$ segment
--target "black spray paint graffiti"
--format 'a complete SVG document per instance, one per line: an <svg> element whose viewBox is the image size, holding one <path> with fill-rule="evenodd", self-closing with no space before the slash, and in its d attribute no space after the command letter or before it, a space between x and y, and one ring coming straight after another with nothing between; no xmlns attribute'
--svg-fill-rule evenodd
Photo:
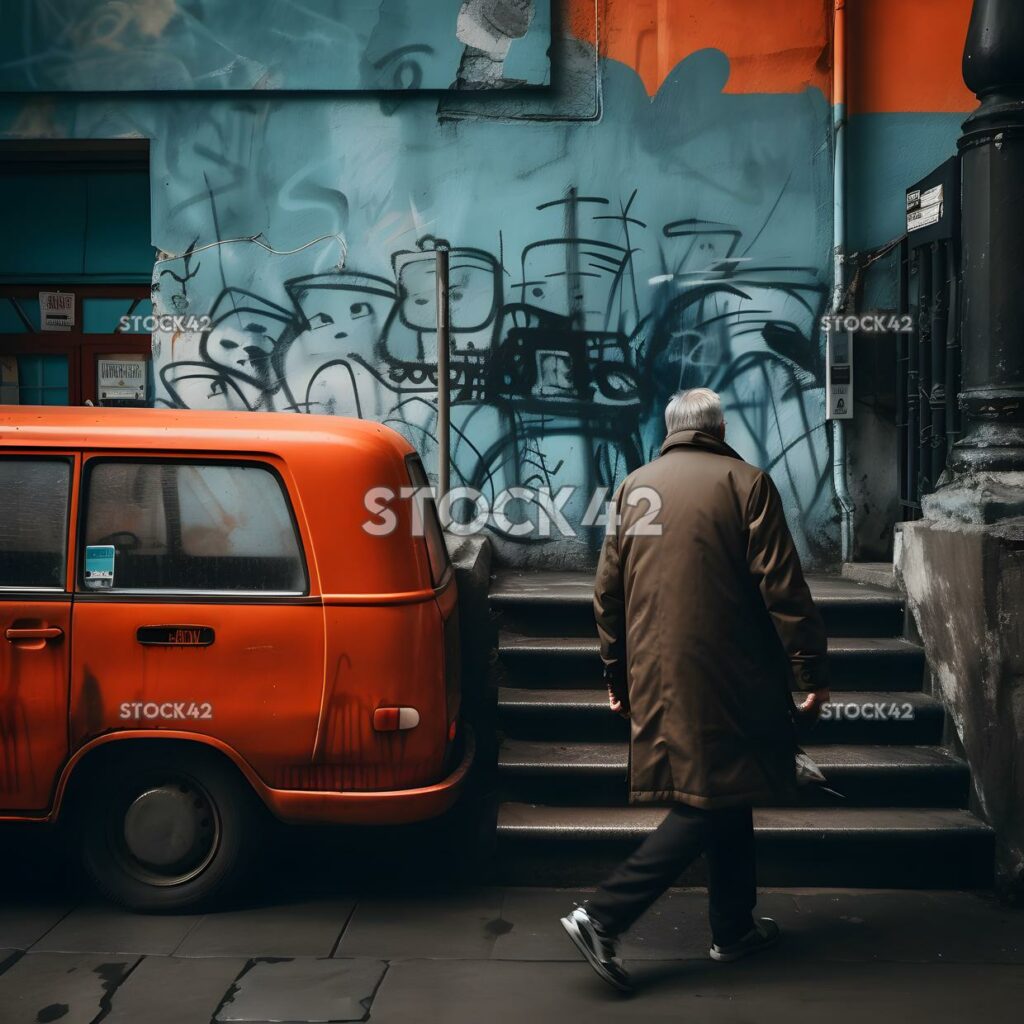
<svg viewBox="0 0 1024 1024"><path fill-rule="evenodd" d="M575 485L580 496L563 511L577 523L594 488L613 486L658 449L663 433L661 414L668 396L680 387L708 385L723 393L732 441L752 460L771 470L793 509L806 515L827 501L825 448L820 435L823 374L817 328L826 293L813 268L760 266L739 251L742 233L728 225L690 219L669 222L657 233L632 213L636 192L623 203L570 191L536 210L559 219L559 231L525 245L511 274L504 253L454 245L450 248L451 366L453 482L479 490L490 499L505 488ZM389 276L344 269L295 277L284 282L289 305L276 304L226 282L210 313L213 323L186 359L175 358L165 342L157 360L165 404L357 416L387 423L405 435L430 462L436 448L435 248L445 242L424 236L415 249L394 252ZM159 305L170 308L185 302L198 254L159 272ZM636 251L654 233L660 250L662 274L637 281ZM601 239L611 222L618 224L619 243Z"/></svg>

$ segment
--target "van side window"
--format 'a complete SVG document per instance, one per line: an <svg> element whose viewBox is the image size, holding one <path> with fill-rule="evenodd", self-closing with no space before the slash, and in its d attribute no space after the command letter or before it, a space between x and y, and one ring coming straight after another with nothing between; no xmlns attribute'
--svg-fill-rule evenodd
<svg viewBox="0 0 1024 1024"><path fill-rule="evenodd" d="M63 589L65 578L69 493L71 477L71 464L67 459L12 457L0 459L0 587L20 589Z"/></svg>
<svg viewBox="0 0 1024 1024"><path fill-rule="evenodd" d="M450 558L434 500L430 497L422 503L425 521L423 525L431 573L432 582L435 587L440 585L450 565ZM420 490L430 488L428 477L418 456L412 455L407 457L406 462L412 486Z"/></svg>
<svg viewBox="0 0 1024 1024"><path fill-rule="evenodd" d="M105 461L89 464L81 581L86 590L237 591L298 594L306 591L305 565L289 504L277 475L257 465Z"/></svg>

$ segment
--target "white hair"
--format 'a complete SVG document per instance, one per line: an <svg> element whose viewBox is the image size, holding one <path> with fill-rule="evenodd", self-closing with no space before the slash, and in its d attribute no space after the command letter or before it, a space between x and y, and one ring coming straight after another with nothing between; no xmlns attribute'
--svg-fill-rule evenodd
<svg viewBox="0 0 1024 1024"><path fill-rule="evenodd" d="M709 388L695 388L680 391L673 395L666 407L665 414L666 429L669 434L683 430L697 430L717 435L721 435L724 425L724 416L719 395Z"/></svg>

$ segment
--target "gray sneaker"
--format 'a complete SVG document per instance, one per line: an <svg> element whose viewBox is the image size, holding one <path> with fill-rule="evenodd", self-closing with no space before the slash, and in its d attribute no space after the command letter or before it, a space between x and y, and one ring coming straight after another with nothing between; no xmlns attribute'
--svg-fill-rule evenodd
<svg viewBox="0 0 1024 1024"><path fill-rule="evenodd" d="M759 919L752 930L736 942L725 946L713 944L710 949L710 958L719 962L732 962L740 959L750 954L774 945L778 941L780 934L780 929L773 919L765 917Z"/></svg>
<svg viewBox="0 0 1024 1024"><path fill-rule="evenodd" d="M583 908L578 907L568 915L560 919L562 925L574 944L584 956L592 968L601 978L621 992L631 992L632 988L629 977L623 966L618 954L618 941L614 937L608 936Z"/></svg>

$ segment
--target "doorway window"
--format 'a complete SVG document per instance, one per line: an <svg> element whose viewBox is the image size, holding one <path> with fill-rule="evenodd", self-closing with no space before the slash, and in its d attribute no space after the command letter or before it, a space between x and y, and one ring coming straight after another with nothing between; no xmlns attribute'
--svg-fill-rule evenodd
<svg viewBox="0 0 1024 1024"><path fill-rule="evenodd" d="M29 405L68 405L70 396L69 382L69 357L64 354L48 354L44 355L19 355L15 357L17 362L17 376L18 404Z"/></svg>
<svg viewBox="0 0 1024 1024"><path fill-rule="evenodd" d="M150 334L141 332L152 309L149 285L45 285L0 285L0 403L32 405L152 405L154 390ZM64 331L41 331L39 292L60 292L73 296L72 326ZM122 317L132 317L128 324L139 332L123 332Z"/></svg>

